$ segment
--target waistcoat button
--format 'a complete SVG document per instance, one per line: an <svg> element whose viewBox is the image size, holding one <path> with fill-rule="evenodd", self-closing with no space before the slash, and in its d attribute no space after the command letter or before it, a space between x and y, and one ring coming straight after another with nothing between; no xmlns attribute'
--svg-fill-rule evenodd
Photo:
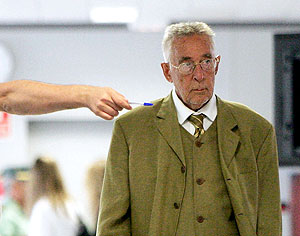
<svg viewBox="0 0 300 236"><path fill-rule="evenodd" d="M181 168L181 172L184 173L185 173L186 168L184 167L186 166L182 166Z"/></svg>
<svg viewBox="0 0 300 236"><path fill-rule="evenodd" d="M198 185L202 185L205 181L205 179L199 178L196 180L196 182Z"/></svg>
<svg viewBox="0 0 300 236"><path fill-rule="evenodd" d="M197 220L199 223L203 223L204 221L204 217L203 216L199 216L198 215Z"/></svg>
<svg viewBox="0 0 300 236"><path fill-rule="evenodd" d="M196 140L195 145L200 148L202 145L203 144L199 141L197 141Z"/></svg>
<svg viewBox="0 0 300 236"><path fill-rule="evenodd" d="M174 208L177 209L179 209L179 204L175 202L174 204Z"/></svg>

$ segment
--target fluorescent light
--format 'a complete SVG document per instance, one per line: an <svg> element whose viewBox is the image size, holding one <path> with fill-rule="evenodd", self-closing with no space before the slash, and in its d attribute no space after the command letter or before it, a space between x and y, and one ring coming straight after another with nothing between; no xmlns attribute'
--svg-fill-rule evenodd
<svg viewBox="0 0 300 236"><path fill-rule="evenodd" d="M131 23L135 22L138 16L138 12L136 8L130 7L94 7L90 12L90 18L92 22L97 23Z"/></svg>

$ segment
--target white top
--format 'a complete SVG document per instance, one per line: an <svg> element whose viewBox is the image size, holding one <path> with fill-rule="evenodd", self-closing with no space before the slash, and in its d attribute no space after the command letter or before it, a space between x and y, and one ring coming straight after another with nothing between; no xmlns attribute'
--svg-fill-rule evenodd
<svg viewBox="0 0 300 236"><path fill-rule="evenodd" d="M61 209L54 210L50 203L48 199L42 198L34 205L30 219L29 226L29 231L28 236L75 236L78 230L79 226L78 219L74 204L67 202L66 205L67 214Z"/></svg>
<svg viewBox="0 0 300 236"><path fill-rule="evenodd" d="M200 114L204 114L205 116L203 122L203 127L205 131L209 128L216 118L217 114L217 103L215 94L213 94L212 98L209 100L207 104L197 111L196 112L187 107L179 98L176 93L174 88L172 91L172 96L177 113L178 120L179 124L183 126L189 133L193 135L195 131L195 127L186 119L192 114L198 115Z"/></svg>

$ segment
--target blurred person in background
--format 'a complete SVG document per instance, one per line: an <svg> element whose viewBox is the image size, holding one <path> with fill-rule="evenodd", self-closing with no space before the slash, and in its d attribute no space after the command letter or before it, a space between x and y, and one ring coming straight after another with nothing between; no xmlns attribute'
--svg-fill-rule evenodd
<svg viewBox="0 0 300 236"><path fill-rule="evenodd" d="M87 170L85 182L88 192L89 203L91 220L92 220L92 225L91 229L93 233L92 234L92 235L96 235L96 227L99 209L101 192L102 191L102 187L104 175L105 166L105 162L104 160L100 160L91 164Z"/></svg>
<svg viewBox="0 0 300 236"><path fill-rule="evenodd" d="M28 168L10 168L4 170L2 174L3 183L5 192L4 195L2 210L2 216L0 220L0 236L27 236L28 220L27 216L25 213L25 205L26 195L25 190L29 174Z"/></svg>
<svg viewBox="0 0 300 236"><path fill-rule="evenodd" d="M117 116L122 109L131 109L127 99L121 94L109 87L101 87L85 85L61 85L49 84L35 81L25 80L16 80L4 83L0 83L0 111L14 114L25 115L43 114L63 110L85 107L90 109L94 114L106 120L111 120L115 116Z"/></svg>
<svg viewBox="0 0 300 236"><path fill-rule="evenodd" d="M79 229L79 222L75 204L71 199L66 190L56 162L52 159L47 157L39 157L35 162L31 171L31 174L29 182L28 199L28 203L30 215L29 228L28 235L33 236L76 236Z"/></svg>

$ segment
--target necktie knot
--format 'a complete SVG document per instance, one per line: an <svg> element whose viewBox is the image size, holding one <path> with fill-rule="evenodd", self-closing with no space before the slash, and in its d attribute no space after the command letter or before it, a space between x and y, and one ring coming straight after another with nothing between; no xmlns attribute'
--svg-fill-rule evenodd
<svg viewBox="0 0 300 236"><path fill-rule="evenodd" d="M190 121L195 128L195 132L194 135L196 138L203 134L205 131L203 127L203 124L204 114L199 114L201 115L191 115L188 117L188 121Z"/></svg>

